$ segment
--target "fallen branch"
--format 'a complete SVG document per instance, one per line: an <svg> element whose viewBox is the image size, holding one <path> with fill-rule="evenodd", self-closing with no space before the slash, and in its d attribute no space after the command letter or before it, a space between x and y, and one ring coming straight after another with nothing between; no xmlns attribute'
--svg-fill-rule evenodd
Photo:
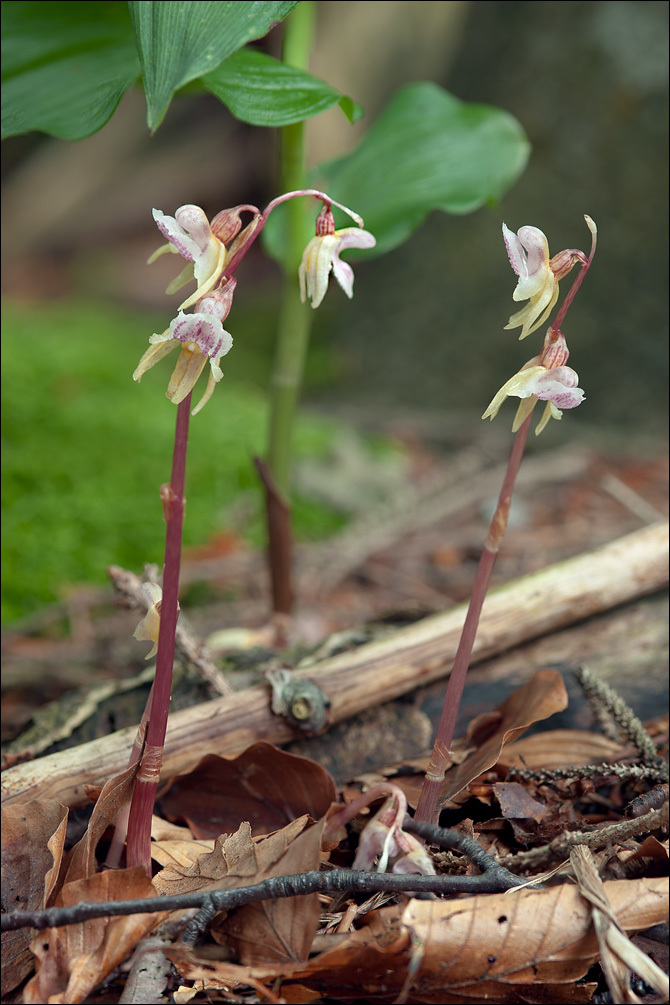
<svg viewBox="0 0 670 1005"><path fill-rule="evenodd" d="M486 598L472 659L480 661L624 603L663 589L668 584L668 524L664 523L642 529L598 549L500 587ZM465 617L465 605L397 631L393 636L311 665L302 665L295 678L314 678L329 701L328 720L331 724L448 675ZM260 685L171 715L165 745L162 778L190 770L206 753L234 757L259 738L282 744L302 734L271 710L269 685ZM3 802L52 797L72 807L86 802L85 784L100 785L125 767L135 731L133 727L83 745L7 769L0 778Z"/></svg>
<svg viewBox="0 0 670 1005"><path fill-rule="evenodd" d="M1 931L10 931L28 927L39 929L54 928L98 918L200 908L202 912L189 922L188 932L193 933L190 937L185 933L183 941L191 942L216 913L263 900L307 895L312 893L349 892L368 893L382 891L396 893L478 894L503 892L525 882L516 876L513 883L495 874L440 876L397 875L339 869L328 872L313 871L295 875L272 877L257 884L227 890L198 892L123 901L83 902L68 907L56 907L35 911L19 911L1 914Z"/></svg>

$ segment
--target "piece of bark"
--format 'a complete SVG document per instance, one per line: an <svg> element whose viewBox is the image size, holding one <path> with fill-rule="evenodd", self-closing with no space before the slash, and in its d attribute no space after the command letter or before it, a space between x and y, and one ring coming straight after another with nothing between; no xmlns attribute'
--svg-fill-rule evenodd
<svg viewBox="0 0 670 1005"><path fill-rule="evenodd" d="M600 548L515 581L492 592L486 599L472 658L478 662L525 642L664 588L668 582L668 523L660 523L626 536ZM315 679L330 703L328 722L339 722L372 705L387 701L448 674L466 613L464 605L398 631L395 635L306 667L302 666L295 676ZM283 718L271 712L269 686L258 686L175 713L168 723L162 778L191 769L206 753L235 756L259 738L282 744L300 734ZM86 802L84 783L101 785L126 765L135 730L130 728L65 751L7 769L1 776L2 802L50 797L72 806Z"/></svg>

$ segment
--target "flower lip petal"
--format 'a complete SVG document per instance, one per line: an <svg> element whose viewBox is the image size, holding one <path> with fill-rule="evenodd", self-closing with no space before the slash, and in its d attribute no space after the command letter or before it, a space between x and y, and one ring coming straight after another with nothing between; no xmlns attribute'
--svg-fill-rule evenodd
<svg viewBox="0 0 670 1005"><path fill-rule="evenodd" d="M553 402L556 407L560 409L571 409L576 407L584 400L585 396L583 389L576 387L567 387L558 381L547 381L536 392L536 397L540 400Z"/></svg>
<svg viewBox="0 0 670 1005"><path fill-rule="evenodd" d="M232 336L223 327L219 319L212 314L204 313L196 313L187 315L180 311L177 317L171 322L170 327L172 338L187 345L191 343L195 344L203 355L218 359L230 351L233 343Z"/></svg>

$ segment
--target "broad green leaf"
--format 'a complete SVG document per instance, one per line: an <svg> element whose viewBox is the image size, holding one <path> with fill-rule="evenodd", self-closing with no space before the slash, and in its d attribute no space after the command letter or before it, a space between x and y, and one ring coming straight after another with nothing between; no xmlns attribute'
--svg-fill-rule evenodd
<svg viewBox="0 0 670 1005"><path fill-rule="evenodd" d="M262 2L258 0L132 0L128 4L135 32L148 108L148 125L154 131L163 119L175 91L199 77L211 72L234 52L251 41L265 35L275 23L286 17L298 0L286 2Z"/></svg>
<svg viewBox="0 0 670 1005"><path fill-rule="evenodd" d="M246 47L233 54L213 72L206 75L201 83L225 105L235 117L253 125L278 127L298 122L316 115L338 103L351 122L357 121L363 113L361 106L326 83L306 72L289 66L261 52Z"/></svg>
<svg viewBox="0 0 670 1005"><path fill-rule="evenodd" d="M110 117L123 94L139 75L139 65L126 3L83 0L64 2L14 0L2 4L2 49L3 71L2 106L2 138L37 130L66 139L80 139L100 129Z"/></svg>
<svg viewBox="0 0 670 1005"><path fill-rule="evenodd" d="M313 174L312 183L363 216L366 228L377 238L377 247L364 255L384 253L403 243L434 209L462 215L499 199L521 174L527 162L530 146L521 126L510 114L491 106L462 102L433 83L410 84L395 95L352 155L321 165ZM272 215L264 234L269 252L281 261L283 229L280 208ZM337 226L349 226L350 222L338 221Z"/></svg>

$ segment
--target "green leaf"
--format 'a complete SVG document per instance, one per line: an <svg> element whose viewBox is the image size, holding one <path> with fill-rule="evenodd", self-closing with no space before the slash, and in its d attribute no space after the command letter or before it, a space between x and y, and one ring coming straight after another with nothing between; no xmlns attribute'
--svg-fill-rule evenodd
<svg viewBox="0 0 670 1005"><path fill-rule="evenodd" d="M234 52L251 41L265 35L276 22L283 20L296 5L297 0L286 2L263 2L259 0L132 0L128 4L135 32L137 48L139 52L148 109L148 123L151 130L155 130L164 117L175 91L199 77L211 72Z"/></svg>
<svg viewBox="0 0 670 1005"><path fill-rule="evenodd" d="M518 121L504 111L491 106L464 103L432 83L414 83L402 89L392 99L353 154L318 167L310 182L364 217L365 227L376 236L377 246L364 254L382 254L403 243L434 209L462 215L500 198L524 170L531 147ZM271 216L264 234L267 248L272 256L282 261L283 223L280 208ZM350 222L338 221L337 226L349 226Z"/></svg>
<svg viewBox="0 0 670 1005"><path fill-rule="evenodd" d="M338 103L351 122L357 121L363 113L361 106L323 81L306 72L289 66L261 52L246 47L233 54L217 69L203 78L203 85L225 105L235 117L252 125L278 127L298 122L316 115Z"/></svg>
<svg viewBox="0 0 670 1005"><path fill-rule="evenodd" d="M2 51L3 73L2 104L2 138L37 130L66 139L80 139L100 129L111 116L123 94L139 76L139 62L134 45L132 29L126 4L115 0L75 0L64 2L14 0L2 4Z"/></svg>

